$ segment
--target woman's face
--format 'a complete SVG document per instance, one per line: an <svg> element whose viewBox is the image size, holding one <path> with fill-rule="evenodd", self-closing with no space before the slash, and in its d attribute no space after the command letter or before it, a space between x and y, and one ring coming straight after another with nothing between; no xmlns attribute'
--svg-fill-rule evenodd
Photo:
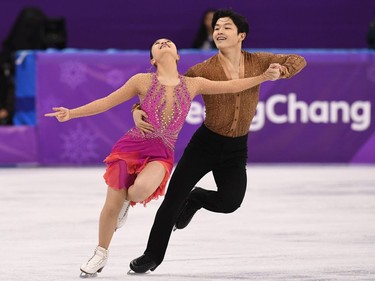
<svg viewBox="0 0 375 281"><path fill-rule="evenodd" d="M177 56L177 48L175 44L170 40L165 38L160 39L156 40L152 46L151 51L153 59L157 59L161 56L166 53L170 53Z"/></svg>

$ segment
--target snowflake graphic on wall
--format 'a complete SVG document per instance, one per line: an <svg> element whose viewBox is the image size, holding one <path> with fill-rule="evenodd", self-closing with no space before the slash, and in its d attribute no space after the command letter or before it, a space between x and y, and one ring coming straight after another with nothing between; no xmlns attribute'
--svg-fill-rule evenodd
<svg viewBox="0 0 375 281"><path fill-rule="evenodd" d="M69 85L72 89L76 89L76 87L82 84L87 80L86 75L86 68L84 64L77 62L69 61L61 64L60 67L61 70L60 81L64 83Z"/></svg>
<svg viewBox="0 0 375 281"><path fill-rule="evenodd" d="M98 146L96 142L97 137L91 130L83 128L82 124L78 124L75 129L70 130L68 133L61 136L63 140L63 144L62 146L63 152L61 156L63 159L67 160L72 163L79 164L88 163L91 159L95 159L99 156L95 151Z"/></svg>

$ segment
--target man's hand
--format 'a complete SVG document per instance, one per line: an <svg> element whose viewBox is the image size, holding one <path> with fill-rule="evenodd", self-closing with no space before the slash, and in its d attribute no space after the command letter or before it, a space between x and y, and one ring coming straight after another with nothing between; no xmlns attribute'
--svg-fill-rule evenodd
<svg viewBox="0 0 375 281"><path fill-rule="evenodd" d="M281 73L280 70L283 67L280 64L276 63L271 63L269 67L263 74L266 78L268 80L274 81L280 78Z"/></svg>
<svg viewBox="0 0 375 281"><path fill-rule="evenodd" d="M143 120L148 118L147 113L139 109L137 109L133 111L133 116L134 122L137 128L140 129L141 132L144 136L144 133L147 133L154 132L154 129L152 125L145 121Z"/></svg>

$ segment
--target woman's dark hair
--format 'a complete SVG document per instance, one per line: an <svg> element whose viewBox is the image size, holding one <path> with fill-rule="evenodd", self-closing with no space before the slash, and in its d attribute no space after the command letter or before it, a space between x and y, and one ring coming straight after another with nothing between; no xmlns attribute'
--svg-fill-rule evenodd
<svg viewBox="0 0 375 281"><path fill-rule="evenodd" d="M156 41L152 43L149 49L150 51L150 60L152 60L153 59L152 48Z"/></svg>
<svg viewBox="0 0 375 281"><path fill-rule="evenodd" d="M207 29L205 25L205 21L206 15L210 13L213 13L217 10L213 9L207 9L203 14L201 20L201 22L199 28L192 45L192 48L198 49L202 47L203 44L206 40L210 34L208 34Z"/></svg>
<svg viewBox="0 0 375 281"><path fill-rule="evenodd" d="M233 21L236 26L238 30L238 33L244 33L248 34L249 30L249 25L246 18L243 16L239 14L234 12L230 9L220 9L215 12L213 17L212 24L212 28L214 29L218 19L225 17L229 17Z"/></svg>

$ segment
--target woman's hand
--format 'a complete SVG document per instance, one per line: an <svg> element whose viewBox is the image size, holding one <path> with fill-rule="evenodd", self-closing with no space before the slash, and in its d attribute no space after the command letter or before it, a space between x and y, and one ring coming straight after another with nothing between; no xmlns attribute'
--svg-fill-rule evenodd
<svg viewBox="0 0 375 281"><path fill-rule="evenodd" d="M146 113L140 109L137 109L133 111L133 116L134 122L136 126L141 132L144 136L144 133L149 133L154 131L154 129L152 125L145 121L143 120L145 119L149 118L148 117Z"/></svg>
<svg viewBox="0 0 375 281"><path fill-rule="evenodd" d="M52 110L56 112L51 113L47 113L43 116L50 117L56 117L59 122L63 122L67 121L71 119L70 116L70 110L66 108L62 107L53 107Z"/></svg>

